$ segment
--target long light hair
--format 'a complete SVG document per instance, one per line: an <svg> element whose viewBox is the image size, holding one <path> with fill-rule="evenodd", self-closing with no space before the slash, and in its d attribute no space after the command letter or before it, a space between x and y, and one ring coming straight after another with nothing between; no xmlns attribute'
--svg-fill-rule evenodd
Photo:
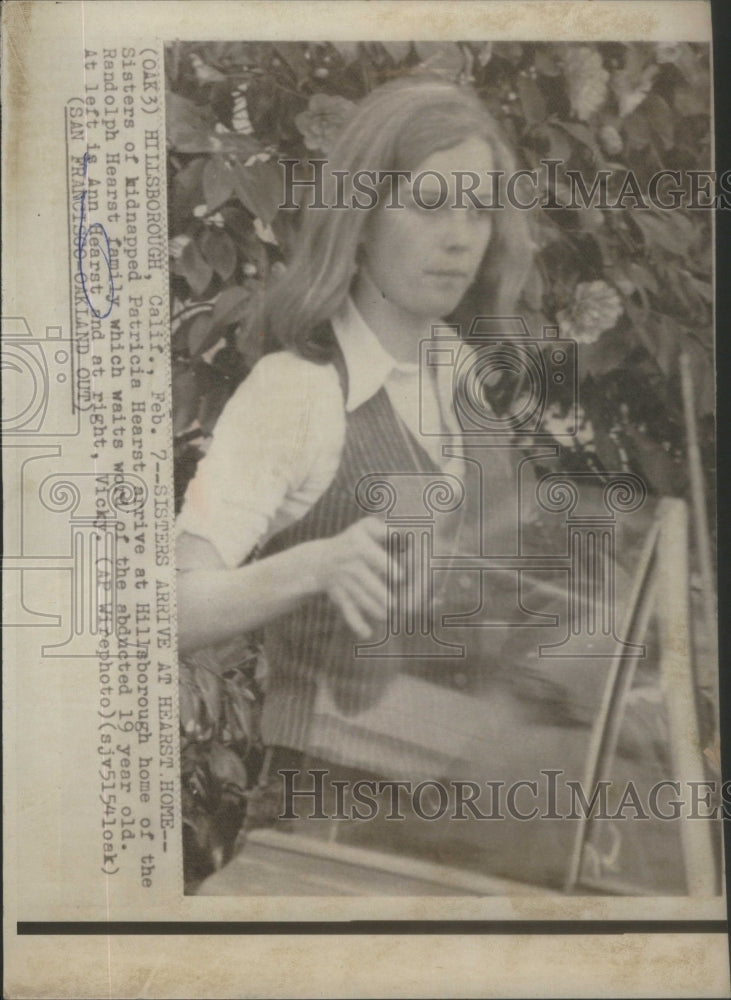
<svg viewBox="0 0 731 1000"><path fill-rule="evenodd" d="M270 289L262 311L266 340L293 349L311 360L330 361L335 346L325 324L338 310L347 296L357 270L358 251L369 211L350 207L353 174L361 170L377 171L414 170L432 153L449 149L474 136L483 139L491 149L494 170L510 175L515 169L515 160L493 117L472 90L437 78L412 76L383 84L365 98L340 134L328 156L323 179L327 205L335 204L335 171L345 171L345 209L303 209L304 219L292 258L284 275ZM526 213L508 205L494 210L493 232L478 274L463 301L482 314L511 315L531 265L532 245Z"/></svg>

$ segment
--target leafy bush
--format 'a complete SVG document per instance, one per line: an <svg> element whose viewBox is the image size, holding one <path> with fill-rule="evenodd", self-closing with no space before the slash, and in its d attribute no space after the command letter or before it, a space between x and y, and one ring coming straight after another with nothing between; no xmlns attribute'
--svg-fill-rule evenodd
<svg viewBox="0 0 731 1000"><path fill-rule="evenodd" d="M203 649L182 658L179 665L179 685L184 866L186 882L190 886L225 864L233 854L236 838L246 815L250 791L257 779L262 760L260 729L262 693L257 676L261 671L264 656L254 637L243 635L214 649Z"/></svg>

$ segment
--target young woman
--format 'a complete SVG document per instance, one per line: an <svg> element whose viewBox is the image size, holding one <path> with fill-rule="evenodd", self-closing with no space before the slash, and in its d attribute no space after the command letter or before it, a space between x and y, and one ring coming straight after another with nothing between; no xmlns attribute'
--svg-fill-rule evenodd
<svg viewBox="0 0 731 1000"><path fill-rule="evenodd" d="M367 749L356 738L358 716L376 706L400 667L399 660L356 657L355 644L377 638L387 615L387 580L396 581L401 571L394 553L386 554L384 522L365 513L356 496L357 486L368 473L461 472L458 460L444 452L439 436L420 434L424 416L453 443L458 432L449 371L419 377L419 346L437 324L471 306L482 314L511 315L532 258L525 212L493 207L495 177L512 173L515 163L490 114L472 91L440 80L413 77L386 84L367 96L341 134L327 161L328 205L339 201L347 207L306 208L298 248L283 278L270 294L265 315L266 330L283 348L264 356L231 399L217 425L213 442L189 487L178 525L178 617L181 652L215 643L264 625L269 674L263 719L263 737L279 762L305 754L383 774L387 764L372 739ZM373 207L354 179L360 170L381 181ZM495 477L504 475L496 459ZM257 559L245 562L256 546Z"/></svg>

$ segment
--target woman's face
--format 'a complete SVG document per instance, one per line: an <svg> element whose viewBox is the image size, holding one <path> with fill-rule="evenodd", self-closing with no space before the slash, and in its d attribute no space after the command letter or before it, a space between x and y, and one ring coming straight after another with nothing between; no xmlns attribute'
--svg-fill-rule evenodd
<svg viewBox="0 0 731 1000"><path fill-rule="evenodd" d="M416 316L438 318L449 314L459 303L475 276L491 237L493 222L491 210L475 208L465 191L472 189L477 200L485 204L491 204L490 180L484 173L493 169L493 151L483 139L474 136L451 148L430 154L412 173L412 183L403 183L400 189L403 209L388 207L388 201L375 210L365 229L366 236L363 248L363 261L370 278L384 297L398 307ZM481 176L478 184L465 174L469 171ZM413 179L427 171L421 182L413 188ZM443 206L431 209L422 206L443 202Z"/></svg>

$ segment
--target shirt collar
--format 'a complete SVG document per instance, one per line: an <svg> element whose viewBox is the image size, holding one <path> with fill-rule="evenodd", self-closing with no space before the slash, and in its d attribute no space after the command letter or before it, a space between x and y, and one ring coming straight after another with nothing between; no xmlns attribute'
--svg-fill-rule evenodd
<svg viewBox="0 0 731 1000"><path fill-rule="evenodd" d="M397 362L385 349L359 312L352 299L349 295L343 306L332 319L332 326L343 355L348 375L348 397L345 410L350 413L368 400L383 386L387 379L395 370L410 373L418 371L418 365Z"/></svg>

